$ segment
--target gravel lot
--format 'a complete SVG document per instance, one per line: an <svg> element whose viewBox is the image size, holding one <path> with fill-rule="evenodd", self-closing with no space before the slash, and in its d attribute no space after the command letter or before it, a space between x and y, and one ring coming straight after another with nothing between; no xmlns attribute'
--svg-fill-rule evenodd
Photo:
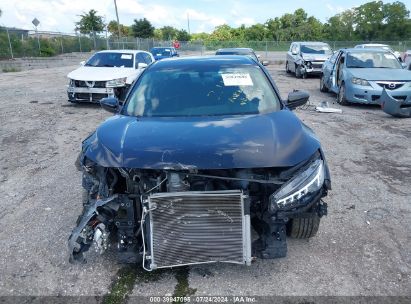
<svg viewBox="0 0 411 304"><path fill-rule="evenodd" d="M67 239L81 210L81 178L74 165L82 139L110 114L93 105L71 105L66 100L66 74L76 67L75 66L0 74L0 194L1 200L0 221L0 295L104 295L124 283L124 272L133 274L128 288L133 295L174 295L179 288L186 294L205 295L301 295L306 296L329 295L411 295L411 119L395 119L382 112L378 107L366 106L342 107L343 114L322 114L314 112L311 107L297 110L296 114L320 136L332 175L333 188L326 200L329 205L329 215L322 220L318 236L309 240L288 240L288 257L275 260L258 260L250 267L221 264L166 271L150 275L117 264L112 252L99 257L95 252L88 255L88 263L84 265L68 264ZM332 103L336 98L332 95L319 92L319 78L300 80L286 74L282 66L268 66L284 97L295 88L310 91L312 105L326 100Z"/></svg>

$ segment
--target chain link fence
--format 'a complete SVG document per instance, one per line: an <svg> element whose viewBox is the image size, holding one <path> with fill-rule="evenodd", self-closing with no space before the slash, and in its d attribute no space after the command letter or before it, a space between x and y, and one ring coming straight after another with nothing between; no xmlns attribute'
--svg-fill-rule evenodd
<svg viewBox="0 0 411 304"><path fill-rule="evenodd" d="M86 52L110 49L133 49L150 50L152 47L159 46L167 47L172 45L172 41L161 41L150 38L146 39L131 37L109 37L106 32L100 33L93 33L90 35L83 35L76 33L68 33L36 31L2 27L0 30L0 59L9 59L27 57L48 57L66 53L79 52ZM288 51L291 41L207 41L194 41L180 42L180 47L179 52L185 55L196 55L213 54L218 48L235 47L250 47L261 54L261 55L269 60L270 52L283 52ZM381 43L390 45L396 51L403 52L411 48L411 41L373 41L373 43ZM335 51L341 48L352 47L358 44L365 43L364 41L327 41Z"/></svg>

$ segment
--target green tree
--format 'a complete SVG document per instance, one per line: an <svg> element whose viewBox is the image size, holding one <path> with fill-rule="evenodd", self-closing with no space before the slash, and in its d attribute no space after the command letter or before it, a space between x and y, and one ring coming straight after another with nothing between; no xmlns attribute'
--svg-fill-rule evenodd
<svg viewBox="0 0 411 304"><path fill-rule="evenodd" d="M203 32L201 33L195 33L191 34L191 40L194 41L202 41L207 40L210 34Z"/></svg>
<svg viewBox="0 0 411 304"><path fill-rule="evenodd" d="M154 31L154 39L158 40L162 40L163 38L162 33L160 29L155 28Z"/></svg>
<svg viewBox="0 0 411 304"><path fill-rule="evenodd" d="M145 18L139 20L135 19L134 18L134 22L131 26L132 32L134 37L145 38L150 38L154 37L154 28L150 22L150 21Z"/></svg>
<svg viewBox="0 0 411 304"><path fill-rule="evenodd" d="M93 9L92 9L87 13L83 13L80 17L80 21L76 22L76 30L78 30L83 34L90 34L94 32L102 32L104 29L105 25L103 21L103 17L98 15L97 16L97 11Z"/></svg>
<svg viewBox="0 0 411 304"><path fill-rule="evenodd" d="M176 39L177 35L179 31L175 28L171 26L165 26L161 28L160 29L162 37L161 39L166 40L171 40Z"/></svg>
<svg viewBox="0 0 411 304"><path fill-rule="evenodd" d="M283 40L282 39L282 26L279 18L277 17L273 19L271 19L271 18L266 21L265 25L267 29L267 38L276 40L277 41Z"/></svg>
<svg viewBox="0 0 411 304"><path fill-rule="evenodd" d="M368 41L374 40L380 38L381 31L384 18L383 7L383 1L374 1L363 4L355 9L355 17L354 19L356 27L356 32L359 37L363 40Z"/></svg>
<svg viewBox="0 0 411 304"><path fill-rule="evenodd" d="M256 24L249 27L245 28L245 40L248 41L261 41L265 39L267 34L267 30L265 26L262 24Z"/></svg>
<svg viewBox="0 0 411 304"><path fill-rule="evenodd" d="M384 17L384 20L382 38L391 40L396 39L406 39L411 37L411 20L409 19L410 13L407 9L404 3L396 1L398 2L388 3L383 5L382 9Z"/></svg>
<svg viewBox="0 0 411 304"><path fill-rule="evenodd" d="M351 9L352 10L347 10L328 19L327 23L324 26L324 38L328 40L342 41L346 40L356 40L357 38L355 32L355 11Z"/></svg>
<svg viewBox="0 0 411 304"><path fill-rule="evenodd" d="M118 25L117 21L113 20L109 22L107 28L109 33L113 36L119 37L118 36ZM120 35L124 37L130 36L131 34L131 30L129 26L126 26L122 24L120 24Z"/></svg>
<svg viewBox="0 0 411 304"><path fill-rule="evenodd" d="M191 37L189 33L186 30L182 29L177 32L176 39L180 41L190 41Z"/></svg>
<svg viewBox="0 0 411 304"><path fill-rule="evenodd" d="M209 40L218 41L229 41L233 39L233 28L226 24L222 25L215 27L214 31L210 34L208 38Z"/></svg>

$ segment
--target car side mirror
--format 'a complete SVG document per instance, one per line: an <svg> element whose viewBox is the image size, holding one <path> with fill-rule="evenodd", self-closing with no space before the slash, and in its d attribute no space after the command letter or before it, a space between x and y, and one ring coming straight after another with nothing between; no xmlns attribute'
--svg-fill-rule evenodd
<svg viewBox="0 0 411 304"><path fill-rule="evenodd" d="M148 65L145 63L138 63L137 68L139 69L143 69L147 67Z"/></svg>
<svg viewBox="0 0 411 304"><path fill-rule="evenodd" d="M404 62L401 63L403 69L407 69L408 68L408 64Z"/></svg>
<svg viewBox="0 0 411 304"><path fill-rule="evenodd" d="M295 90L295 91L289 93L288 98L286 104L288 108L292 110L305 104L306 104L309 99L309 93L304 91Z"/></svg>
<svg viewBox="0 0 411 304"><path fill-rule="evenodd" d="M80 66L84 66L85 65L85 61L81 61L80 64Z"/></svg>
<svg viewBox="0 0 411 304"><path fill-rule="evenodd" d="M298 53L299 52L293 51L292 50L292 55L297 55Z"/></svg>
<svg viewBox="0 0 411 304"><path fill-rule="evenodd" d="M262 62L263 67L264 66L267 66L271 63L269 61L265 60L263 61Z"/></svg>
<svg viewBox="0 0 411 304"><path fill-rule="evenodd" d="M103 109L109 112L116 113L119 108L119 100L115 97L105 97L107 98L103 98L100 100L100 104Z"/></svg>

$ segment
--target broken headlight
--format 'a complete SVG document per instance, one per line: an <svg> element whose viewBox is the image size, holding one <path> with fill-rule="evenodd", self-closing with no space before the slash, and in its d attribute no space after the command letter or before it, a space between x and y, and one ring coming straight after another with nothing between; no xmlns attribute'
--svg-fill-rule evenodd
<svg viewBox="0 0 411 304"><path fill-rule="evenodd" d="M354 77L351 80L353 84L364 86L370 86L369 82L366 80Z"/></svg>
<svg viewBox="0 0 411 304"><path fill-rule="evenodd" d="M272 212L273 212L279 209L287 209L296 207L306 205L312 197L312 195L319 191L322 187L324 182L324 165L323 160L317 159L310 164L307 168L300 172L294 177L287 182L276 192L270 196L270 207Z"/></svg>
<svg viewBox="0 0 411 304"><path fill-rule="evenodd" d="M106 87L108 88L121 87L125 86L127 77L123 77L125 78L120 78L107 81L106 83Z"/></svg>

